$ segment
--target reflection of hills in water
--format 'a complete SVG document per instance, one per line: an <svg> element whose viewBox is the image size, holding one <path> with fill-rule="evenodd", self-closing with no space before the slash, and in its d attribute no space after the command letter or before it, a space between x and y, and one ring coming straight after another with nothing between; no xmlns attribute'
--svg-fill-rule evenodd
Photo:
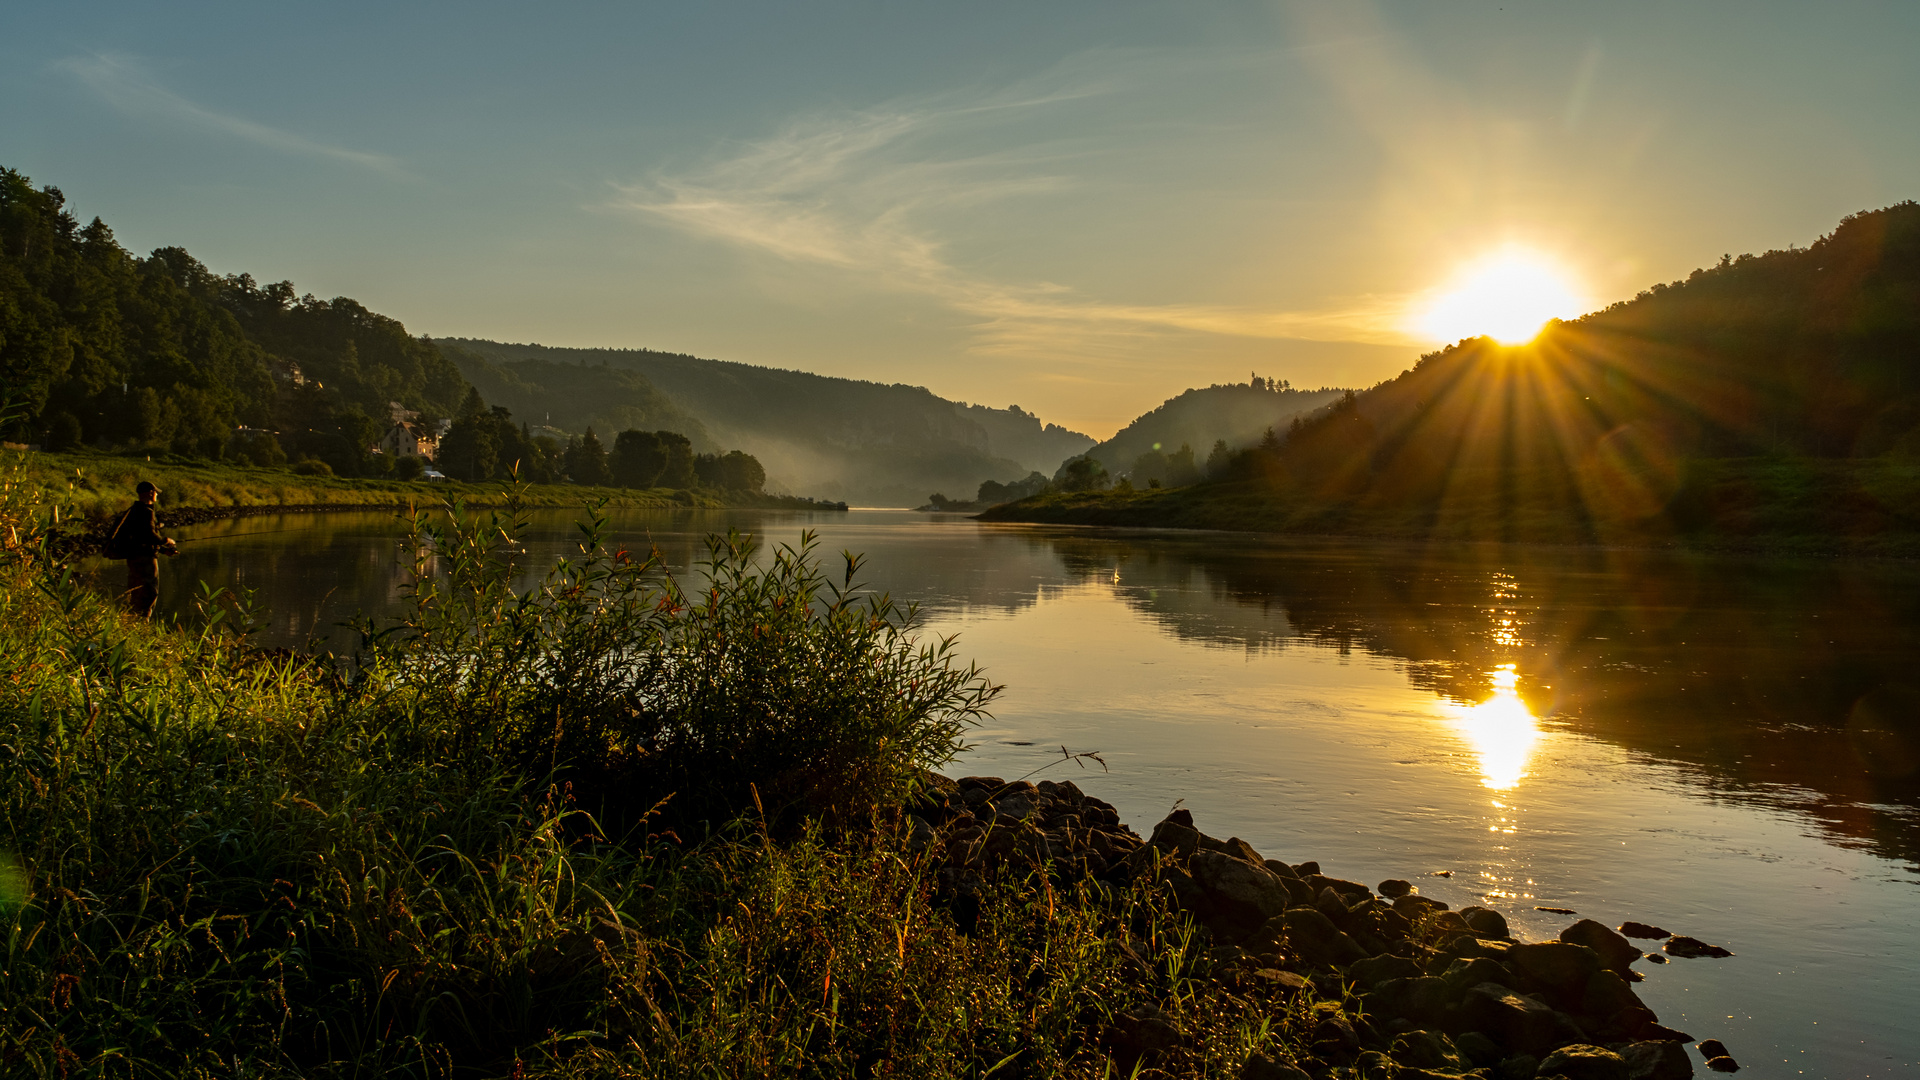
<svg viewBox="0 0 1920 1080"><path fill-rule="evenodd" d="M1488 700L1502 665L1514 665L1518 695L1547 724L1609 741L1690 770L1716 792L1810 813L1840 842L1920 864L1920 715L1920 567L1900 563L1716 558L1659 552L1500 548L1430 550L1394 545L1268 544L1166 536L1101 539L1078 533L1044 538L1071 572L1109 575L1126 601L1182 638L1257 648L1281 645L1286 636L1346 651L1355 648L1406 661L1411 681L1460 706Z"/></svg>

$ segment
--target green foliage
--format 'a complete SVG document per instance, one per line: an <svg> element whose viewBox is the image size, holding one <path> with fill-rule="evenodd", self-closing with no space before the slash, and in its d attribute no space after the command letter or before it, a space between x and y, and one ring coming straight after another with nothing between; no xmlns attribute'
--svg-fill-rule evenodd
<svg viewBox="0 0 1920 1080"><path fill-rule="evenodd" d="M566 476L576 484L603 486L613 483L614 479L606 451L590 427L582 437L570 440L563 457L563 465Z"/></svg>
<svg viewBox="0 0 1920 1080"><path fill-rule="evenodd" d="M1089 455L1072 458L1063 463L1053 480L1054 486L1061 491L1072 492L1097 491L1108 487L1111 481L1108 472L1099 460Z"/></svg>
<svg viewBox="0 0 1920 1080"><path fill-rule="evenodd" d="M694 461L695 473L701 486L720 490L759 493L763 491L766 479L766 472L757 459L741 451L735 450L723 455L698 455Z"/></svg>

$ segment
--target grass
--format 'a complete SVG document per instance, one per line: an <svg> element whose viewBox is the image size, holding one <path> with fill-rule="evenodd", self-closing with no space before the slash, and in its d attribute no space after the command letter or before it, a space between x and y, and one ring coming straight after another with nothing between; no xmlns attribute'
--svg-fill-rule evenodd
<svg viewBox="0 0 1920 1080"><path fill-rule="evenodd" d="M1390 477L1376 477L1357 492L1333 493L1282 481L1245 480L1171 489L1046 494L986 511L981 517L990 521L1254 531L1307 535L1345 535L1407 540L1607 544L1920 557L1920 463L1886 460L1802 459L1707 459L1689 461L1681 471L1656 479L1634 476L1560 478L1530 475L1522 470L1455 473L1442 493L1407 493L1394 490Z"/></svg>
<svg viewBox="0 0 1920 1080"><path fill-rule="evenodd" d="M454 509L416 523L421 560L407 617L369 631L351 665L255 651L246 642L255 614L242 597L204 593L198 618L176 627L132 619L84 587L33 538L53 517L19 470L0 482L0 1073L24 1077L984 1077L1129 1075L1097 1036L1116 1014L1139 1003L1163 1008L1191 1037L1158 1061L1159 1076L1225 1076L1259 1046L1283 1058L1299 1051L1314 1006L1231 991L1213 980L1190 923L1148 886L1064 885L1043 871L987 874L978 918L963 928L947 909L943 849L913 843L902 813L925 770L946 763L995 689L954 656L952 642L920 640L911 614L855 588L853 559L836 581L803 544L753 571L747 539L716 537L705 575L683 587L646 555L606 550L590 511L578 554L523 593L507 586L525 499L496 492L500 510Z"/></svg>
<svg viewBox="0 0 1920 1080"><path fill-rule="evenodd" d="M456 499L475 504L498 498L499 484L301 475L286 467L256 467L156 455L156 460L89 451L71 453L11 452L7 455L23 466L21 482L43 502L90 519L101 519L126 507L138 480L151 480L163 491L161 510L329 506L385 506ZM566 484L526 485L521 498L531 506L576 507L588 500L605 499L612 506L630 508L707 508L800 504L802 500L700 490L597 488Z"/></svg>

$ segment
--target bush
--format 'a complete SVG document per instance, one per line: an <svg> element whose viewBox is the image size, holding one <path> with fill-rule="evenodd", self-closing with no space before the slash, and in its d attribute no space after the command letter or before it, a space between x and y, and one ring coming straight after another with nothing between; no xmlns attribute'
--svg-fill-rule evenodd
<svg viewBox="0 0 1920 1080"><path fill-rule="evenodd" d="M394 462L394 474L397 479L405 481L419 480L424 473L426 465L424 460L417 456L408 455L397 458Z"/></svg>
<svg viewBox="0 0 1920 1080"><path fill-rule="evenodd" d="M50 452L58 452L68 450L78 445L83 439L82 424L71 412L61 411L53 414L48 420L44 448Z"/></svg>
<svg viewBox="0 0 1920 1080"><path fill-rule="evenodd" d="M327 462L314 458L304 458L293 465L292 470L297 475L320 477L330 477L335 475L334 470Z"/></svg>

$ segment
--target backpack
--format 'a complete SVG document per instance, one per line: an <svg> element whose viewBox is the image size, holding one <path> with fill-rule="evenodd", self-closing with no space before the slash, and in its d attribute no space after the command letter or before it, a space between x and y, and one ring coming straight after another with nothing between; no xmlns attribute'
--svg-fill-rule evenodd
<svg viewBox="0 0 1920 1080"><path fill-rule="evenodd" d="M101 545L101 554L106 558L120 560L133 558L140 554L129 539L123 538L124 530L132 510L130 506L116 520L108 536Z"/></svg>

